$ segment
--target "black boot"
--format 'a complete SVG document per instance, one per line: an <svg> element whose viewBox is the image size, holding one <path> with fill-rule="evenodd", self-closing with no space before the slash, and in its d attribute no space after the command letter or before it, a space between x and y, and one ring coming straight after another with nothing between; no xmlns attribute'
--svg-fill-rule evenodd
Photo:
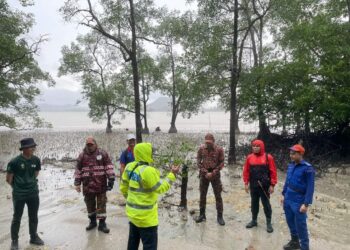
<svg viewBox="0 0 350 250"><path fill-rule="evenodd" d="M195 219L196 223L200 223L206 221L205 209L200 209L200 215Z"/></svg>
<svg viewBox="0 0 350 250"><path fill-rule="evenodd" d="M35 236L31 236L30 240L30 244L39 245L37 246L44 245L44 241L38 236L38 234L33 235Z"/></svg>
<svg viewBox="0 0 350 250"><path fill-rule="evenodd" d="M110 230L107 226L105 222L105 219L100 219L99 223L98 230L103 232L105 233L109 233L110 231Z"/></svg>
<svg viewBox="0 0 350 250"><path fill-rule="evenodd" d="M222 213L218 213L217 217L217 221L219 225L224 226L225 224L225 222L223 218L223 214Z"/></svg>
<svg viewBox="0 0 350 250"><path fill-rule="evenodd" d="M268 233L272 233L273 232L273 228L271 222L271 218L267 218L266 220L267 224L267 229L266 229Z"/></svg>
<svg viewBox="0 0 350 250"><path fill-rule="evenodd" d="M292 234L291 239L285 246L284 244L283 249L286 250L296 250L300 249L300 247L299 238L297 236L293 236Z"/></svg>
<svg viewBox="0 0 350 250"><path fill-rule="evenodd" d="M87 231L91 230L97 226L96 218L96 214L94 215L89 216L90 222L88 226L86 228Z"/></svg>
<svg viewBox="0 0 350 250"><path fill-rule="evenodd" d="M246 226L246 228L250 228L257 227L258 224L257 223L256 219L253 219L253 220L249 222Z"/></svg>
<svg viewBox="0 0 350 250"><path fill-rule="evenodd" d="M19 249L18 240L12 240L11 245L11 246L10 250L18 250Z"/></svg>

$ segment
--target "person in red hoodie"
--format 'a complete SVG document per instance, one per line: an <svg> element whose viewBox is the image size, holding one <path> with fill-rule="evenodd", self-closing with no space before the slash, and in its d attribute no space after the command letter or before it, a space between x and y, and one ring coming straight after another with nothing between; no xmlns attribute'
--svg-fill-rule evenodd
<svg viewBox="0 0 350 250"><path fill-rule="evenodd" d="M259 200L261 199L263 205L266 218L267 226L267 232L272 233L273 229L271 222L272 211L270 201L270 196L274 191L274 187L277 183L277 172L275 163L273 157L265 152L265 146L263 141L259 140L254 140L252 143L252 153L247 156L246 161L244 165L243 172L243 179L245 186L245 191L251 195L251 203L252 221L247 224L245 228L252 228L257 226L257 218L259 210Z"/></svg>

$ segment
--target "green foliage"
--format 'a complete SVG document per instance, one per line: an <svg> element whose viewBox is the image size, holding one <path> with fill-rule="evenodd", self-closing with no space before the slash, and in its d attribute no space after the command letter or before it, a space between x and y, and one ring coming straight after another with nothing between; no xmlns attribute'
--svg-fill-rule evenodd
<svg viewBox="0 0 350 250"><path fill-rule="evenodd" d="M110 121L116 112L122 113L133 109L133 103L130 97L132 94L132 77L130 68L126 65L120 62L122 57L114 47L109 45L105 39L99 35L93 32L86 35L78 37L77 43L72 43L70 47L66 46L62 47L62 54L63 56L59 70L59 75L63 75L70 74L78 76L82 83L83 93L84 97L88 100L90 109L89 116L96 122L106 119Z"/></svg>
<svg viewBox="0 0 350 250"><path fill-rule="evenodd" d="M37 108L34 102L35 98L40 92L37 85L47 81L51 86L55 83L48 73L42 71L33 57L38 51L40 45L45 39L42 38L31 45L25 37L32 26L34 21L32 15L11 10L5 0L0 0L0 94L0 126L19 129L23 128L44 127L49 125L40 119L37 113Z"/></svg>
<svg viewBox="0 0 350 250"><path fill-rule="evenodd" d="M263 66L243 73L241 79L241 104L244 110L244 118L248 120L254 120L258 118L257 108L259 104L271 121L271 125L278 129L295 130L301 129L306 131L309 127L311 131L338 131L349 125L350 119L350 105L346 97L350 95L350 38L349 34L350 24L346 19L347 7L344 1L309 1L279 1L274 5L272 18L269 23L274 36L275 48L270 53L267 60ZM260 94L261 99L257 98Z"/></svg>
<svg viewBox="0 0 350 250"><path fill-rule="evenodd" d="M239 0L239 34L234 36L234 0L204 0L199 2L197 12L178 13L156 8L153 1L135 1L135 20L137 24L137 52L140 80L142 84L143 98L148 98L150 91L160 90L163 94L172 97L172 126L175 126L176 115L181 114L188 117L198 112L203 102L218 96L225 109L231 110L231 79L236 79L234 72L238 71L237 100L237 109L243 119L250 121L259 120L259 125L268 120L270 126L278 130L291 131L304 130L309 131L340 130L350 123L350 105L348 101L350 72L350 33L349 0L328 0L324 1L312 0ZM132 40L130 34L129 1L98 1L100 8L95 9L106 32L121 40L122 44L115 42L125 58L130 55L129 51ZM109 86L121 86L117 89L100 89L91 85L100 80L92 72L83 74L83 79L89 87L86 91L92 95L96 106L102 105L103 98L112 100L119 97L111 93L119 92L126 96L122 84L129 81L131 68L125 67L107 79L121 84L107 84ZM81 1L68 0L61 10L67 20L77 17L77 12L84 17L80 23L91 19L91 13L85 9ZM82 65L92 65L94 60L86 56L84 51L83 55L67 57L65 64L69 65L71 72L82 74ZM158 55L152 56L144 50L146 41L158 46ZM233 67L236 58L233 43L235 37L238 37L238 68ZM98 25L94 20L84 24L95 30ZM69 50L78 54L81 48L72 45ZM104 111L96 107L95 118ZM71 65L70 60L76 62ZM122 103L128 101L121 99Z"/></svg>
<svg viewBox="0 0 350 250"><path fill-rule="evenodd" d="M177 140L172 142L168 143L166 147L162 147L162 149L161 150L157 150L154 156L154 162L155 166L160 167L168 166L172 164L177 165L187 165L189 166L192 162L191 158L188 156L195 151L196 146L192 141L187 138L183 137L184 138L177 138Z"/></svg>
<svg viewBox="0 0 350 250"><path fill-rule="evenodd" d="M165 79L156 86L165 95L172 97L172 106L173 110L172 121L176 120L177 114L181 114L185 117L189 117L194 113L198 112L202 103L210 99L211 95L208 87L208 73L205 68L206 66L198 60L198 55L194 52L198 47L194 35L199 33L198 29L198 25L194 23L192 13L188 12L182 15L175 13L165 13L159 25L155 30L154 35L159 42L160 54L158 58L159 66L162 70Z"/></svg>

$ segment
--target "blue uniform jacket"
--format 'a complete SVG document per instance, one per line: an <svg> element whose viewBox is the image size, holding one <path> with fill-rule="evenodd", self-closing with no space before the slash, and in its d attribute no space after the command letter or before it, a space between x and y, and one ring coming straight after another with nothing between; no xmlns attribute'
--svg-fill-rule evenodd
<svg viewBox="0 0 350 250"><path fill-rule="evenodd" d="M123 164L127 165L127 164L132 162L135 161L135 160L132 150L128 148L129 149L124 150L121 155L120 158L120 163Z"/></svg>
<svg viewBox="0 0 350 250"><path fill-rule="evenodd" d="M311 164L303 160L299 164L295 164L294 162L289 163L288 167L286 180L284 186L282 194L286 200L302 204L312 204L314 189L315 175L315 171Z"/></svg>

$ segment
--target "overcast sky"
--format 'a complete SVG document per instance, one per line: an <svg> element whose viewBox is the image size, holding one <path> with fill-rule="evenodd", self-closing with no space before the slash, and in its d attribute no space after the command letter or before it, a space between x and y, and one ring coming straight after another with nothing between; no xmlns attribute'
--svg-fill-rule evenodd
<svg viewBox="0 0 350 250"><path fill-rule="evenodd" d="M65 76L58 78L57 73L61 56L61 46L70 44L80 34L86 33L88 29L73 23L65 23L58 10L63 5L64 1L60 0L35 0L35 5L33 6L22 8L20 5L18 0L8 0L11 7L30 13L33 13L35 18L35 24L28 37L34 40L45 34L50 40L41 45L40 53L36 58L39 64L42 69L49 72L56 81L56 87L48 89L46 86L41 86L42 94L38 102L54 105L60 105L75 104L76 100L80 98L80 82L72 77ZM166 6L170 9L177 9L183 11L191 7L186 2L186 0L155 0L156 4L160 6ZM152 97L153 99L157 97L157 95Z"/></svg>

